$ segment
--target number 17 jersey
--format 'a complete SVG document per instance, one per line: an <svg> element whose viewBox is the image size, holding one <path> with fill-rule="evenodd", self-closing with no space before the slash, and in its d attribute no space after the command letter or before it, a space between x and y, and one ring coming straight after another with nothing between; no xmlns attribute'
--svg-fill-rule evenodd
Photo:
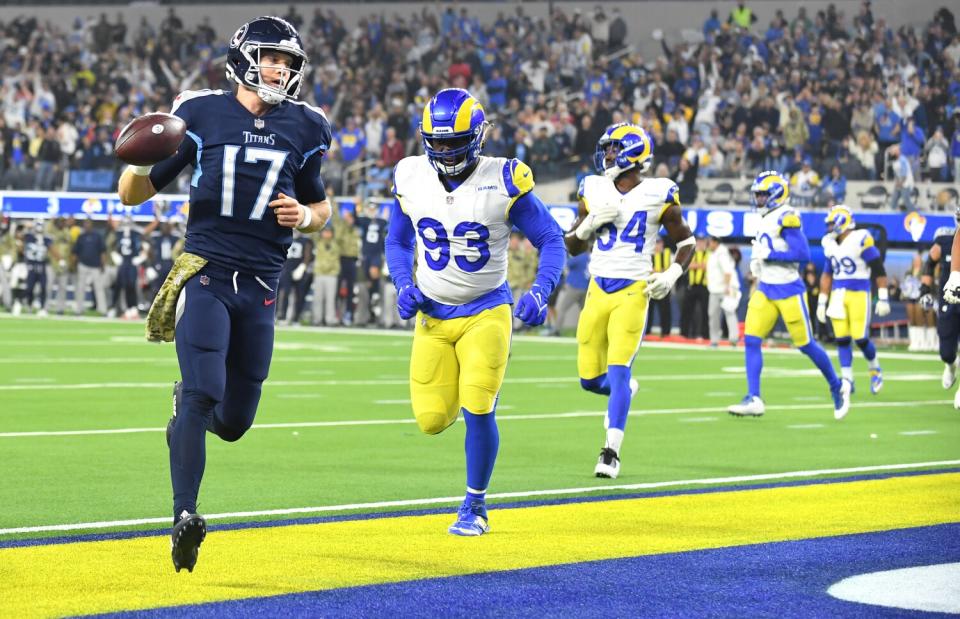
<svg viewBox="0 0 960 619"><path fill-rule="evenodd" d="M174 179L186 165L192 165L189 212L184 249L229 269L260 276L274 276L281 271L292 237L292 229L278 225L276 217L268 206L281 192L305 204L322 201L326 196L319 175L321 158L331 142L330 126L322 110L298 102L284 101L257 117L244 107L232 92L217 90L183 91L174 101L172 113L183 119L187 127L187 136L174 156L156 165L150 175L154 187L161 189Z"/></svg>
<svg viewBox="0 0 960 619"><path fill-rule="evenodd" d="M586 176L581 183L578 193L588 212L596 205L614 203L619 211L615 220L597 228L589 268L591 276L639 281L648 278L652 273L652 257L663 214L669 206L679 205L678 188L672 180L664 178L647 178L625 194L621 194L612 181L603 175Z"/></svg>

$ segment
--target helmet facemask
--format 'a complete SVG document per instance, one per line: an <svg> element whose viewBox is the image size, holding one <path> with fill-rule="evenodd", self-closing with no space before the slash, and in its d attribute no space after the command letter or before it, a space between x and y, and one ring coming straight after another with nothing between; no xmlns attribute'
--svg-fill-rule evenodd
<svg viewBox="0 0 960 619"><path fill-rule="evenodd" d="M242 85L246 86L255 91L264 102L271 105L276 105L286 99L296 100L302 83L306 59L305 55L302 51L291 48L271 45L266 45L255 42L248 42L241 46L240 51L247 59L249 63L249 68L243 76ZM285 54L291 58L291 63L289 67L284 65L264 64L261 59L269 52ZM264 77L264 69L274 69L279 72L282 82L278 85L273 83Z"/></svg>
<svg viewBox="0 0 960 619"><path fill-rule="evenodd" d="M421 132L425 151L431 164L437 172L446 176L457 176L476 162L479 157L483 147L489 123L483 122L471 132L457 133L444 133L437 131L428 134Z"/></svg>

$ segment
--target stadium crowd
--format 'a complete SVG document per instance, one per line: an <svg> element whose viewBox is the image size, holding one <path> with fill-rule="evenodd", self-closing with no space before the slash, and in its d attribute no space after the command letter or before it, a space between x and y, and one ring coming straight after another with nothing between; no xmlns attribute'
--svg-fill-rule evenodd
<svg viewBox="0 0 960 619"><path fill-rule="evenodd" d="M372 14L350 29L330 10L318 5L309 15L292 5L284 17L301 31L311 62L303 98L327 111L336 135L322 174L332 193L358 195L360 205L389 194L391 168L401 157L421 152L417 129L423 105L434 91L446 86L466 87L483 102L494 122L483 154L519 158L529 163L539 179L577 178L592 172L593 151L599 135L611 122L628 121L644 126L655 140L655 174L676 180L683 205L698 201L697 177L746 179L767 168L789 174L794 203L800 207L844 202L847 180L886 178L893 188L893 204L912 209L913 186L921 179L960 180L960 41L952 12L942 7L924 28L892 27L865 0L855 16L832 7L809 15L802 5L794 15L759 15L742 0L724 16L716 9L706 16L698 38L673 41L654 31L663 53L646 59L627 44L630 29L640 27L615 9L565 10L555 6L548 21L526 15L522 4L484 24L465 8L403 15ZM76 21L69 33L27 16L0 25L0 48L6 69L0 89L0 189L52 189L72 186L71 171L101 171L112 188L119 165L112 152L113 141L126 122L147 111L168 110L175 95L184 89L229 88L222 72L226 41L218 39L209 19L186 25L172 6L161 23L126 24L123 13ZM313 289L313 323L355 322L357 313L393 325L392 286L382 285L384 220L375 206L361 206L358 213L343 213L332 228L291 250L287 279L293 302L280 308L280 317L296 322L305 308L306 291ZM115 220L104 230L79 221L47 224L45 235L55 241L67 229L71 242L46 256L54 284L62 269L77 282L82 259L75 249L87 226L103 237L85 264L108 274L93 294L100 312L128 312L148 301L163 268L157 235L177 236L175 226L159 222L136 232L140 239L129 256L118 250L126 226ZM534 255L528 243L518 238L511 248L511 283L519 290ZM4 253L23 263L29 224L12 246L13 226L3 227ZM119 274L135 260L142 290L131 299ZM182 176L168 192L186 193L189 176ZM114 303L99 302L111 285ZM358 278L369 293L352 294Z"/></svg>

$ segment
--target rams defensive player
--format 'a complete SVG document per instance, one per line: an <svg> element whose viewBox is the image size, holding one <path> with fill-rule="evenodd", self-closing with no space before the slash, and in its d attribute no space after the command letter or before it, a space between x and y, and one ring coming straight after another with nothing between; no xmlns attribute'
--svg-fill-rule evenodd
<svg viewBox="0 0 960 619"><path fill-rule="evenodd" d="M398 309L402 319L416 317L410 368L411 401L417 424L425 434L438 434L455 422L461 410L466 426L467 494L449 533L474 537L489 531L485 497L500 442L494 414L509 355L512 325L510 305L514 302L507 279L507 248L512 227L516 225L541 253L535 284L518 300L515 315L528 325L542 325L547 315L547 300L559 279L565 258L561 229L532 191L534 182L530 168L521 161L480 156L488 125L482 105L464 89L445 89L436 94L424 109L420 129L426 155L403 158L393 171L395 200L386 241L386 257L398 294ZM413 274L414 255L417 259L416 278Z"/></svg>
<svg viewBox="0 0 960 619"><path fill-rule="evenodd" d="M821 292L818 297L817 319L824 324L828 316L832 323L838 349L842 378L850 381L852 393L854 387L852 341L856 342L868 363L871 377L871 393L877 394L883 386L882 374L875 347L869 338L871 313L871 280L876 279L878 299L874 313L880 317L890 314L886 274L881 256L872 236L867 230L857 229L851 212L844 204L833 208L826 218L827 233L821 240L826 260L820 283Z"/></svg>
<svg viewBox="0 0 960 619"><path fill-rule="evenodd" d="M799 263L809 261L810 255L807 239L802 231L799 214L788 205L789 191L787 182L777 171L764 171L758 175L751 188L756 207L762 216L752 249L750 267L751 272L760 282L749 300L745 328L745 358L748 392L741 402L728 408L729 413L738 416L761 416L766 410L760 395L760 377L763 365L761 347L762 341L774 327L778 318L782 318L795 345L814 362L829 383L836 419L842 419L849 411L851 386L849 382L838 378L827 354L813 337L804 284L798 272Z"/></svg>
<svg viewBox="0 0 960 619"><path fill-rule="evenodd" d="M637 388L637 382L631 378L631 367L645 333L648 305L647 297L660 300L669 293L691 259L695 241L681 214L676 183L666 178L642 178L654 159L652 141L643 129L634 125L623 123L608 127L596 146L595 163L598 174L584 178L579 187L579 216L564 241L573 256L588 250L587 240L594 237L589 268L591 279L577 329L579 376L583 389L610 397L605 422L606 440L595 469L596 477L617 478L620 466L620 452L631 399ZM651 257L662 224L678 248L675 262L661 273L653 273Z"/></svg>

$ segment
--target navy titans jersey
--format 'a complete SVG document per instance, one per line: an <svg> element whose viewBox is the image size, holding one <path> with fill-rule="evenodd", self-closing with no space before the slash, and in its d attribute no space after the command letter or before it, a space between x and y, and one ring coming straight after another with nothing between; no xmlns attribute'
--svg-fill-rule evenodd
<svg viewBox="0 0 960 619"><path fill-rule="evenodd" d="M35 265L39 264L42 265L47 263L48 259L48 251L53 242L51 238L41 234L29 233L24 236L23 254L26 262Z"/></svg>
<svg viewBox="0 0 960 619"><path fill-rule="evenodd" d="M381 218L373 218L361 216L356 218L356 222L361 232L360 236L362 243L361 251L365 255L376 255L384 253L384 245L387 228L387 221Z"/></svg>
<svg viewBox="0 0 960 619"><path fill-rule="evenodd" d="M141 233L135 230L124 231L122 230L116 233L115 240L116 251L121 255L124 263L131 263L133 259L141 253L142 248Z"/></svg>
<svg viewBox="0 0 960 619"><path fill-rule="evenodd" d="M942 290L946 283L951 271L951 256L954 233L954 228L942 228L936 230L935 235L934 244L939 245L941 255L939 263L940 267L939 284L937 289Z"/></svg>
<svg viewBox="0 0 960 619"><path fill-rule="evenodd" d="M150 176L154 187L163 188L188 164L193 164L185 250L229 269L272 278L281 271L292 237L292 229L280 226L268 204L282 192L305 204L325 200L325 192L319 176L322 157L331 143L331 128L323 112L307 104L285 101L258 117L246 110L233 93L220 90L183 91L175 100L172 112L184 120L187 126L187 136L174 156L154 166Z"/></svg>
<svg viewBox="0 0 960 619"><path fill-rule="evenodd" d="M312 243L308 237L304 236L293 239L288 249L284 268L292 271L298 267L304 260L309 253L312 246Z"/></svg>
<svg viewBox="0 0 960 619"><path fill-rule="evenodd" d="M179 235L173 234L165 234L160 231L154 231L151 235L150 240L152 248L152 258L155 265L171 265L173 261L173 254L176 244L179 240Z"/></svg>

